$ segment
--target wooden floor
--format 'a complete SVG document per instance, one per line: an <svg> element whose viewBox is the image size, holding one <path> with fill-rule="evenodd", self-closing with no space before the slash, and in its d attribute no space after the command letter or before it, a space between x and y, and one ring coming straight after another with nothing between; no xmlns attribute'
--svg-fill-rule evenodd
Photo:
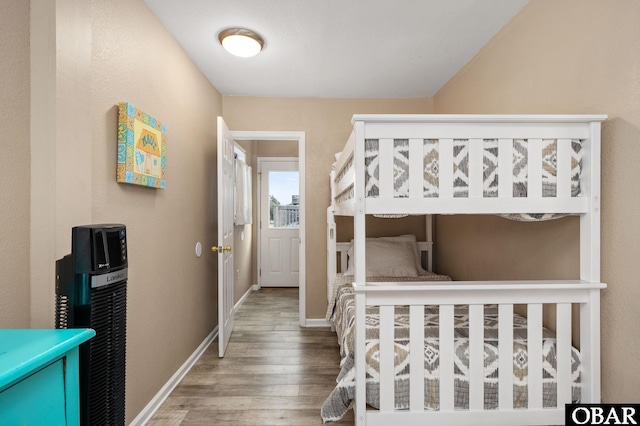
<svg viewBox="0 0 640 426"><path fill-rule="evenodd" d="M333 388L339 369L339 354L336 336L327 328L299 328L298 289L264 288L251 294L236 313L234 330L225 357L219 359L217 339L208 349L147 424L151 426L188 425L271 425L303 426L320 425L320 407ZM353 411L349 410L343 419L332 425L354 425Z"/></svg>

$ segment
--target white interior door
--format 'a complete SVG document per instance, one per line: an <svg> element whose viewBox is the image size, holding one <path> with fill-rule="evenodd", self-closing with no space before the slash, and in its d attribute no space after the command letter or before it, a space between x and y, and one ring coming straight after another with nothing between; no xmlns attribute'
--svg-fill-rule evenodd
<svg viewBox="0 0 640 426"><path fill-rule="evenodd" d="M233 225L234 201L233 197L234 185L234 171L233 167L235 142L222 117L217 117L217 185L218 195L217 199L218 207L218 239L217 246L212 247L212 251L216 252L218 257L218 291L219 357L223 357L233 331L234 321L233 311L234 307L233 282L233 243L234 239L233 232Z"/></svg>
<svg viewBox="0 0 640 426"><path fill-rule="evenodd" d="M300 217L299 171L297 158L290 160L268 161L264 159L259 159L261 193L260 208L260 270L259 281L261 287L299 287L299 265L300 239L299 235Z"/></svg>

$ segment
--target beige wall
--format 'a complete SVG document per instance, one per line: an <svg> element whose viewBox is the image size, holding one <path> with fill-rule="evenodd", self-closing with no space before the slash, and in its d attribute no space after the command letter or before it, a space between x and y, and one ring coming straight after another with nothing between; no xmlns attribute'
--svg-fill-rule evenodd
<svg viewBox="0 0 640 426"><path fill-rule="evenodd" d="M128 226L129 260L127 378L127 421L131 422L217 324L216 259L208 253L217 232L215 180L215 116L222 114L222 98L142 1L100 1L62 0L52 3L1 0L0 77L0 134L6 154L0 157L0 220L6 231L0 242L0 327L51 327L54 307L54 260L70 251L70 226L107 222L121 222ZM167 190L159 190L115 183L117 103L129 101L168 125ZM204 255L198 259L193 251L197 240L204 245ZM30 132L30 117L38 117ZM30 146L41 148L33 155ZM44 131L46 138L36 137Z"/></svg>
<svg viewBox="0 0 640 426"><path fill-rule="evenodd" d="M286 141L258 141L257 146L257 157L298 157L298 141Z"/></svg>
<svg viewBox="0 0 640 426"><path fill-rule="evenodd" d="M89 142L91 133L91 3L83 0L60 0L47 2L31 1L30 44L31 102L30 118L31 174L30 197L30 263L31 309L30 327L50 327L54 325L55 261L70 253L70 230L73 226L92 222L92 146Z"/></svg>
<svg viewBox="0 0 640 426"><path fill-rule="evenodd" d="M131 421L169 379L214 328L217 322L216 259L209 249L216 241L216 116L222 113L222 98L141 0L93 0L92 5L92 100L93 221L124 223L128 230L129 257L127 379L127 422ZM165 190L115 183L117 103L127 101L165 123L167 128L167 165ZM194 249L197 241L203 244L203 257L196 257Z"/></svg>
<svg viewBox="0 0 640 426"><path fill-rule="evenodd" d="M602 292L602 395L605 402L640 402L640 369L634 368L640 347L637 304L640 294L638 260L640 256L640 229L637 218L640 210L640 198L638 190L640 153L640 28L640 3L633 0L598 1L594 0L537 0L531 2L452 79L433 99L436 113L605 113L610 117L603 125L602 157L602 280L610 286ZM439 217L437 223L437 265L456 278L578 277L578 224L575 218L534 225L508 223L498 218ZM488 230L496 227L503 231L494 234Z"/></svg>
<svg viewBox="0 0 640 426"><path fill-rule="evenodd" d="M0 142L3 151L0 157L0 220L3 230L0 240L0 328L21 328L30 326L30 278L29 263L30 231L30 148L29 115L30 111L29 48L30 12L29 2L20 0L0 0L0 65Z"/></svg>
<svg viewBox="0 0 640 426"><path fill-rule="evenodd" d="M351 116L356 113L432 113L432 99L398 99L394 100L366 99L312 99L233 97L226 96L222 100L225 120L231 130L258 131L304 131L306 139L306 257L307 276L306 285L306 310L308 318L323 318L326 310L326 209L329 205L329 190L328 177L334 158L334 154L342 149L351 131Z"/></svg>
<svg viewBox="0 0 640 426"><path fill-rule="evenodd" d="M366 216L366 224L367 236L372 237L376 237L395 236L405 234L413 234L417 236L418 241L426 241L426 220L425 216L410 216L403 218L396 218L392 219L384 218L379 218L372 216ZM349 242L354 238L353 217L344 217L335 216L337 241L340 242Z"/></svg>

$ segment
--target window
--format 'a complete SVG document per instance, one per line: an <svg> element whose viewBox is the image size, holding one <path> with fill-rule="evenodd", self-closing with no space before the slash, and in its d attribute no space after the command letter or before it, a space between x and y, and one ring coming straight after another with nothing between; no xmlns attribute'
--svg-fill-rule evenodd
<svg viewBox="0 0 640 426"><path fill-rule="evenodd" d="M269 198L270 201L269 222L269 228L299 228L299 173L296 171L270 171L268 176Z"/></svg>

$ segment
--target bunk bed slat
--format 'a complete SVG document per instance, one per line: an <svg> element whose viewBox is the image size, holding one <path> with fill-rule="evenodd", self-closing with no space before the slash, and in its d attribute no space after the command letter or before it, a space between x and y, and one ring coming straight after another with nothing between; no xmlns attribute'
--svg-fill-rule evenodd
<svg viewBox="0 0 640 426"><path fill-rule="evenodd" d="M335 186L335 195L336 203L340 202L341 204L345 201L350 200L349 196L349 192L353 189L353 170L351 169L343 176L343 180L339 181Z"/></svg>
<svg viewBox="0 0 640 426"><path fill-rule="evenodd" d="M528 394L528 409L537 409L542 408L542 395L543 391L542 378L542 304L536 303L528 304L527 315L527 354L528 370L527 374Z"/></svg>
<svg viewBox="0 0 640 426"><path fill-rule="evenodd" d="M410 181L409 158L409 140L405 139L394 139L393 144L393 198L409 198Z"/></svg>
<svg viewBox="0 0 640 426"><path fill-rule="evenodd" d="M425 267L428 272L433 272L433 232L432 228L433 222L433 215L426 215L427 238L427 242L428 246L427 252L426 263ZM421 252L425 250L421 248Z"/></svg>
<svg viewBox="0 0 640 426"><path fill-rule="evenodd" d="M423 198L423 183L424 179L423 174L423 139L414 139L409 139L409 197L413 199L418 199Z"/></svg>
<svg viewBox="0 0 640 426"><path fill-rule="evenodd" d="M340 158L337 158L335 165L335 170L337 174L340 174L345 165L350 162L352 156L354 151L356 138L355 131L352 131L342 151L346 155L340 155Z"/></svg>
<svg viewBox="0 0 640 426"><path fill-rule="evenodd" d="M425 400L424 379L424 332L425 328L424 317L424 305L411 305L410 310L410 408L411 412L420 412L424 411Z"/></svg>
<svg viewBox="0 0 640 426"><path fill-rule="evenodd" d="M379 142L378 165L379 169L379 197L383 199L394 198L394 161L392 160L394 157L394 139L380 139Z"/></svg>
<svg viewBox="0 0 640 426"><path fill-rule="evenodd" d="M542 139L528 139L528 183L527 194L529 199L538 199L542 197Z"/></svg>
<svg viewBox="0 0 640 426"><path fill-rule="evenodd" d="M498 335L499 341L498 345L499 355L499 410L509 410L513 409L513 304L499 304Z"/></svg>
<svg viewBox="0 0 640 426"><path fill-rule="evenodd" d="M483 410L484 406L484 305L469 305L469 347L468 351L469 365L469 410Z"/></svg>
<svg viewBox="0 0 640 426"><path fill-rule="evenodd" d="M452 198L453 196L453 139L439 139L439 198L443 199Z"/></svg>
<svg viewBox="0 0 640 426"><path fill-rule="evenodd" d="M347 212L353 209L353 194L355 175L353 151L349 155L341 156L334 166L336 168L330 173L331 185L331 197L336 213L341 212Z"/></svg>
<svg viewBox="0 0 640 426"><path fill-rule="evenodd" d="M341 271L346 271L348 266L348 255L346 251L342 251L340 255L340 259Z"/></svg>
<svg viewBox="0 0 640 426"><path fill-rule="evenodd" d="M482 139L470 139L468 144L469 154L468 160L469 162L469 198L483 198L483 186L484 181L483 174L484 152Z"/></svg>
<svg viewBox="0 0 640 426"><path fill-rule="evenodd" d="M439 394L441 411L454 411L454 366L453 362L454 358L454 305L440 305L439 312L439 340L440 362L440 390Z"/></svg>
<svg viewBox="0 0 640 426"><path fill-rule="evenodd" d="M336 203L336 195L338 194L335 194L336 188L336 173L333 169L330 173L330 197L331 203L332 205Z"/></svg>
<svg viewBox="0 0 640 426"><path fill-rule="evenodd" d="M379 315L380 319L379 330L379 345L380 397L380 407L381 411L393 411L395 407L394 400L395 400L394 383L394 318L395 306L384 305L379 307L380 311Z"/></svg>
<svg viewBox="0 0 640 426"><path fill-rule="evenodd" d="M557 166L557 187L556 196L559 197L567 198L571 197L571 189L572 149L571 145L573 141L570 139L557 139L557 158L556 162Z"/></svg>
<svg viewBox="0 0 640 426"><path fill-rule="evenodd" d="M513 139L499 139L498 144L499 144L498 151L498 196L501 198L511 198L513 194Z"/></svg>
<svg viewBox="0 0 640 426"><path fill-rule="evenodd" d="M562 407L566 404L571 403L571 332L571 303L556 304L556 329L557 385L557 407Z"/></svg>

